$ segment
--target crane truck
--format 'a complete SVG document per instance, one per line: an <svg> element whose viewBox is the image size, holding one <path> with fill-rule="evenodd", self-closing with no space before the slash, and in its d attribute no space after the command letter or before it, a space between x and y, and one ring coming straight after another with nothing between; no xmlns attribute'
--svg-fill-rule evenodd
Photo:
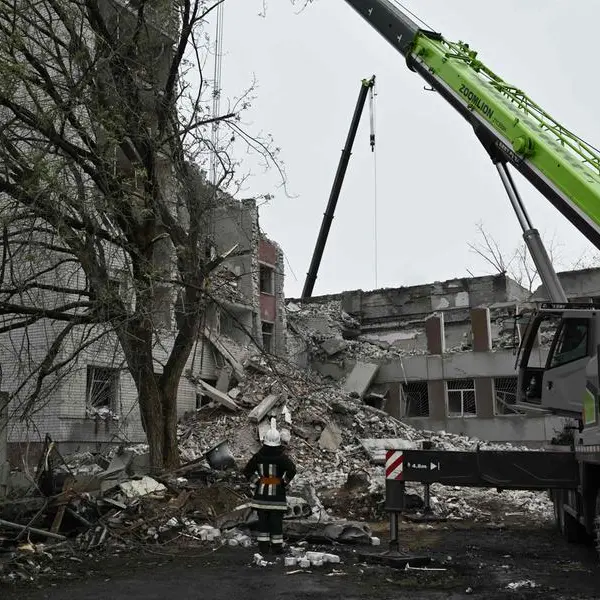
<svg viewBox="0 0 600 600"><path fill-rule="evenodd" d="M600 416L599 411L600 305L569 303L537 230L533 226L511 173L512 168L522 175L596 246L600 249L600 152L563 126L518 88L506 82L485 65L468 43L447 41L440 33L422 27L390 0L344 0L403 56L409 69L422 77L470 125L498 172L523 232L523 236L549 298L532 312L517 357L518 379L517 405L538 409L571 418L575 424L568 444L548 448L544 451L492 451L454 452L431 449L423 450L389 451L386 474L387 506L391 512L402 508L403 486L405 481L511 489L549 490L554 503L555 517L562 533L572 542L584 537L593 539L600 555ZM549 322L556 326L547 357L540 362L537 342L540 330Z"/></svg>

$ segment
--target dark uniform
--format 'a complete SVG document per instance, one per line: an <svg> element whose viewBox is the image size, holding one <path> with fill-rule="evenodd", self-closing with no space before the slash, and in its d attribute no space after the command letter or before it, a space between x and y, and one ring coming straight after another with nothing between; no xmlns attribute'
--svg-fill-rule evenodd
<svg viewBox="0 0 600 600"><path fill-rule="evenodd" d="M281 446L264 445L250 460L242 473L255 483L255 493L251 506L257 510L259 522L258 534L259 550L266 553L271 542L274 551L281 552L283 548L283 517L287 508L286 487L296 475L296 467L294 463L285 453Z"/></svg>

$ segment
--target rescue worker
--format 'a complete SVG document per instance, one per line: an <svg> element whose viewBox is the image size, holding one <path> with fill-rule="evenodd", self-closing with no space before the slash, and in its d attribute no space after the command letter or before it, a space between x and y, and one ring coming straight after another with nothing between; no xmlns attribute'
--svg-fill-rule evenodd
<svg viewBox="0 0 600 600"><path fill-rule="evenodd" d="M243 471L244 476L255 484L255 491L253 500L250 505L258 511L258 537L259 553L269 553L270 545L275 554L283 553L283 517L287 509L286 488L296 474L296 467L293 461L285 453L281 443L281 436L272 420L271 427L265 434L262 447L249 461Z"/></svg>

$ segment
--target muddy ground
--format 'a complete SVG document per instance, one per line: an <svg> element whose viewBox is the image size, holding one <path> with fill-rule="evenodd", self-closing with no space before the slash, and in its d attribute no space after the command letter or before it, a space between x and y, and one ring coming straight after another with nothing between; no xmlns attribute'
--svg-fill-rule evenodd
<svg viewBox="0 0 600 600"><path fill-rule="evenodd" d="M491 600L502 598L589 599L600 598L600 570L593 549L583 546L569 545L560 538L553 525L513 524L503 527L475 524L404 524L401 533L403 549L433 558L431 566L445 571L404 571L363 563L357 555L366 548L342 546L327 549L342 554L343 565L314 568L312 572L289 574L295 568L285 568L281 563L262 568L250 564L256 548L246 549L223 547L211 552L204 546L187 548L159 547L140 548L134 553L123 551L122 555L91 555L82 562L66 558L53 561L55 573L40 576L35 582L4 586L0 591L1 599L54 600L129 600L190 599L233 600L256 599L283 600L322 598L352 600L359 598L390 600L404 597L412 600L448 598L484 598ZM525 581L530 583L515 590L508 589L509 584ZM379 524L378 528L384 533L385 524ZM386 540L378 550L386 550Z"/></svg>

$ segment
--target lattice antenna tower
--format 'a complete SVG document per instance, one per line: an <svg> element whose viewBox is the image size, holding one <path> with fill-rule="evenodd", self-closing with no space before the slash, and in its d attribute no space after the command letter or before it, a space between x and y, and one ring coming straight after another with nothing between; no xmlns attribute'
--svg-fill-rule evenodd
<svg viewBox="0 0 600 600"><path fill-rule="evenodd" d="M221 86L222 70L223 38L224 6L225 2L223 1L218 6L216 10L216 27L214 45L214 65L213 88L213 103L212 112L213 118L217 117L220 113ZM217 174L219 161L217 157L218 145L219 122L212 123L210 166L210 181L214 186L217 182Z"/></svg>

